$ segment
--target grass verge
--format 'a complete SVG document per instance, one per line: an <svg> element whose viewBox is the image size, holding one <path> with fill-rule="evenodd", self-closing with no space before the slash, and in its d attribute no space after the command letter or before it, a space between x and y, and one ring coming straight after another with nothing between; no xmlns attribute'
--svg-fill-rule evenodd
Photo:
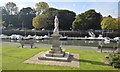
<svg viewBox="0 0 120 72"><path fill-rule="evenodd" d="M34 64L27 64L23 63L24 61L38 53L42 51L46 51L50 49L49 48L45 48L41 47L32 49L30 48L19 48L16 46L2 46L2 69L5 70L115 70L117 69L113 68L112 67L105 64L104 63L103 58L105 57L106 53L99 53L95 51L91 50L87 50L73 49L67 49L65 50L71 53L78 53L80 57L80 67L78 68L71 67L61 66L52 66L48 65Z"/></svg>

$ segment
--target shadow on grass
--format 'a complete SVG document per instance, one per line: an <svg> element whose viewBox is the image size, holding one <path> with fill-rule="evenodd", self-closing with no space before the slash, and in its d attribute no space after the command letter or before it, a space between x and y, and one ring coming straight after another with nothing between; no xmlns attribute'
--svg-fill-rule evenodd
<svg viewBox="0 0 120 72"><path fill-rule="evenodd" d="M78 61L83 62L85 62L93 64L98 65L108 66L109 65L102 62L94 61L81 59Z"/></svg>
<svg viewBox="0 0 120 72"><path fill-rule="evenodd" d="M96 65L100 65L107 66L109 65L102 62L94 61L82 59L77 59L75 58L71 55L72 60L81 62L90 63Z"/></svg>

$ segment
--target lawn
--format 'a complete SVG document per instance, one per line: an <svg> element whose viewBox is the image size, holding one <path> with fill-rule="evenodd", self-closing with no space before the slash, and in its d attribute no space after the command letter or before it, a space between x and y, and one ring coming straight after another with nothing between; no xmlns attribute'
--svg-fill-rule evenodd
<svg viewBox="0 0 120 72"><path fill-rule="evenodd" d="M2 64L3 65L2 68L4 70L116 70L116 69L110 66L108 66L105 64L104 63L103 58L105 57L106 53L99 53L95 51L91 50L87 50L73 49L68 49L65 51L69 51L71 53L78 53L80 56L80 67L78 68L71 67L57 66L44 65L36 64L27 64L23 63L24 61L33 56L41 51L46 51L50 49L48 48L42 48L44 47L40 48L42 47L32 49L30 48L18 48L18 46L3 46L2 49L2 61L3 59Z"/></svg>

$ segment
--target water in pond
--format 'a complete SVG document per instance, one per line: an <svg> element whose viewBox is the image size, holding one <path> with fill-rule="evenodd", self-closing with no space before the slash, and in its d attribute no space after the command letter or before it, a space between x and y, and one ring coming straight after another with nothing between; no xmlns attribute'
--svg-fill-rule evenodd
<svg viewBox="0 0 120 72"><path fill-rule="evenodd" d="M88 40L60 40L61 45L66 45L79 46L102 46L100 45L105 46L109 46L120 47L120 44L119 46L117 42L112 42L112 41L109 43L104 43L104 41ZM26 41L33 42L39 44L39 43L44 44L52 44L52 40L28 40ZM2 40L4 42L5 41L6 42L10 42L12 41L8 39ZM12 40L14 42L20 42L17 40Z"/></svg>

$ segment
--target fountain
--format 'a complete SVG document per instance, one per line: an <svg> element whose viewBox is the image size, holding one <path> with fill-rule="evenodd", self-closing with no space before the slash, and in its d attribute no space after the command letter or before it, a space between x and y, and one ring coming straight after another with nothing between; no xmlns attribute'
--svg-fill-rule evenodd
<svg viewBox="0 0 120 72"><path fill-rule="evenodd" d="M38 57L38 59L44 59L47 60L45 59L50 60L54 60L65 61L69 61L70 56L69 52L65 52L61 49L59 39L61 35L59 33L59 23L58 18L59 17L55 16L54 25L55 26L52 36L51 34L52 38L52 45L51 50L43 54L42 56Z"/></svg>

